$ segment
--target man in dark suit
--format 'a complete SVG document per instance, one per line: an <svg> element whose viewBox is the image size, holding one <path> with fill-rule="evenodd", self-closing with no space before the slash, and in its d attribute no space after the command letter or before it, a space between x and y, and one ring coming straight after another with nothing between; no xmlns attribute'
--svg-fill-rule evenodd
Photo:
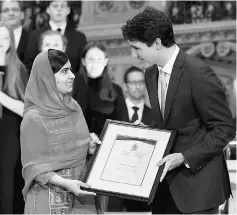
<svg viewBox="0 0 237 215"><path fill-rule="evenodd" d="M81 32L77 31L73 28L67 23L67 17L70 12L70 7L68 1L49 1L46 11L48 14L50 19L48 25L45 27L37 29L30 34L29 41L26 49L25 62L27 67L30 71L34 60L38 53L40 52L39 47L39 39L42 33L43 33L47 30L56 30L60 32L67 38L68 42L66 50L66 54L67 54L71 63L73 73L77 73L80 67L81 57L83 49L86 43L86 36Z"/></svg>
<svg viewBox="0 0 237 215"><path fill-rule="evenodd" d="M121 111L121 121L131 122L135 122L137 120L141 121L143 124L148 125L152 123L152 116L151 109L146 105L144 100L145 96L145 92L146 88L145 83L145 76L143 70L137 67L133 66L129 68L125 71L124 78L124 90L126 95L125 104L123 108L122 106L119 110Z"/></svg>
<svg viewBox="0 0 237 215"><path fill-rule="evenodd" d="M127 21L127 24L122 27L123 36L128 40L132 50L132 55L140 60L153 64L145 73L145 78L153 114L157 129L177 130L177 134L169 155L158 161L158 166L165 165L160 181L152 206L152 213L217 213L219 205L223 204L231 195L231 190L229 177L226 162L223 153L224 148L235 136L236 129L233 123L230 110L229 110L224 91L219 80L211 68L203 62L183 52L175 43L172 25L170 21L162 11L152 8L147 8L132 19Z"/></svg>
<svg viewBox="0 0 237 215"><path fill-rule="evenodd" d="M24 18L23 6L21 1L7 1L5 0L0 2L0 16L1 21L6 23L12 27L13 29L14 37L15 41L15 45L19 59L24 63L24 55L28 40L28 32L24 29L22 25L22 21Z"/></svg>

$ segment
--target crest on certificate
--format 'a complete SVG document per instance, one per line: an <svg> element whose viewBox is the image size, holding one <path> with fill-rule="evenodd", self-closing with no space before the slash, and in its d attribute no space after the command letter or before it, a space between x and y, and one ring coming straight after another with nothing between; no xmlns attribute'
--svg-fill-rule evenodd
<svg viewBox="0 0 237 215"><path fill-rule="evenodd" d="M134 143L131 148L131 151L137 151L138 149L138 144L136 143Z"/></svg>

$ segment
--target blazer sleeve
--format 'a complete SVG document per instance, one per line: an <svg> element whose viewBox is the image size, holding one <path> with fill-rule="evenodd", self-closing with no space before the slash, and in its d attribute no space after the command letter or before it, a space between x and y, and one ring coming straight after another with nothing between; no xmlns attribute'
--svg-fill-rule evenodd
<svg viewBox="0 0 237 215"><path fill-rule="evenodd" d="M192 172L196 172L208 163L212 159L216 156L220 156L223 152L224 147L235 137L236 128L233 122L230 110L229 110L224 90L219 80L214 72L211 68L207 66L203 67L196 71L194 76L192 80L192 96L196 109L204 123L203 134L203 136L195 140L196 142L193 147L192 147L181 153L184 155L185 159L190 167Z"/></svg>
<svg viewBox="0 0 237 215"><path fill-rule="evenodd" d="M32 66L35 58L39 52L38 49L38 40L39 36L38 36L36 31L30 33L28 42L25 53L24 58L24 62L26 67L30 74Z"/></svg>
<svg viewBox="0 0 237 215"><path fill-rule="evenodd" d="M117 96L115 102L115 108L111 116L111 119L116 120L122 121L121 120L121 116L123 115L122 112L124 108L125 104L125 100L122 88L118 85L114 83L113 82L113 86L117 94Z"/></svg>
<svg viewBox="0 0 237 215"><path fill-rule="evenodd" d="M87 40L85 34L81 32L77 32L76 37L77 35L76 41L74 41L78 43L78 50L76 51L77 55L76 63L75 68L75 72L76 74L79 73L80 68L81 64L82 55L84 48L87 43Z"/></svg>
<svg viewBox="0 0 237 215"><path fill-rule="evenodd" d="M80 32L77 33L80 33L80 40L79 55L79 59L77 60L81 61L82 55L84 48L87 43L87 39L84 33Z"/></svg>
<svg viewBox="0 0 237 215"><path fill-rule="evenodd" d="M85 117L86 117L88 109L88 95L89 97L88 87L83 76L78 72L74 80L74 84L73 89L72 96L77 102L80 106L82 110Z"/></svg>

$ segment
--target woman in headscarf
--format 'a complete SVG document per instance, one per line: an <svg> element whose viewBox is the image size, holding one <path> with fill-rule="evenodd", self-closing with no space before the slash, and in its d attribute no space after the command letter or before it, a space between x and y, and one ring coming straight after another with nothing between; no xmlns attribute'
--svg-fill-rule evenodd
<svg viewBox="0 0 237 215"><path fill-rule="evenodd" d="M9 26L2 22L0 22L0 87L0 214L22 213L24 209L22 205L24 204L21 191L24 185L24 180L22 179L21 172L22 168L20 158L20 125L22 118L24 106L24 95L29 75L25 67L18 57L16 52L13 31Z"/></svg>
<svg viewBox="0 0 237 215"><path fill-rule="evenodd" d="M71 65L66 55L62 52L57 50L50 49L39 54L34 61L31 73L25 95L25 108L23 120L21 126L21 144L23 171L22 171L25 182L23 193L26 202L25 207L25 213L36 214L60 214L75 213L80 214L91 213L95 214L100 213L100 201L96 198L94 193L81 190L81 187L89 187L81 181L83 181L87 168L87 154L94 152L96 143L90 137L86 122L80 107L75 100L71 98L70 93L72 89L74 77L75 77L71 71Z"/></svg>

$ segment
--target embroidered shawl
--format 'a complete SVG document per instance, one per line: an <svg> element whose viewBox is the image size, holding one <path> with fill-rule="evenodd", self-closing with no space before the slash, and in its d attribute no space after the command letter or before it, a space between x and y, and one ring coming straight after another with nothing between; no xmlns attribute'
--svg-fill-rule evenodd
<svg viewBox="0 0 237 215"><path fill-rule="evenodd" d="M80 166L85 164L90 138L89 131L80 107L76 101L68 94L63 98L59 93L56 86L56 81L50 64L48 58L48 52L46 51L39 54L35 59L25 94L25 109L23 119L21 125L21 142L22 162L23 168L22 172L25 183L23 191L24 198L25 197L32 184L33 181L36 176L42 173Z"/></svg>

